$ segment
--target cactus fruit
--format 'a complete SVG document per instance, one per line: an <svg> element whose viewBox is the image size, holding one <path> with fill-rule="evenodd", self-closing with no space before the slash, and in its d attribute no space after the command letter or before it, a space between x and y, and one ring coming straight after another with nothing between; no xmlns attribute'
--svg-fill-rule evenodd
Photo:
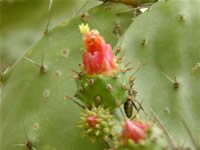
<svg viewBox="0 0 200 150"><path fill-rule="evenodd" d="M89 109L93 104L96 106L102 105L106 108L109 108L113 110L113 109L118 107L118 104L117 106L116 101L120 100L120 103L124 103L127 97L127 90L124 88L122 83L127 83L123 80L119 78L124 77L124 75L118 75L117 78L115 78L108 76L103 77L101 76L89 77L85 75L81 75L77 80L76 78L78 90L75 95L78 98L84 102Z"/></svg>
<svg viewBox="0 0 200 150"><path fill-rule="evenodd" d="M124 104L125 112L128 117L132 117L132 108L129 114L127 110L129 108L125 105L128 105L133 108L134 103L133 101L136 95L136 91L133 90L134 81L135 77L131 76L132 80L128 80L124 83L118 83L123 79L128 78L123 74L127 73L122 71L117 63L116 57L117 56L113 55L111 46L105 42L104 38L101 36L97 30L90 30L88 24L82 24L78 27L80 28L80 32L84 35L83 39L86 48L82 55L83 63L81 72L77 72L75 79L77 83L77 91L75 96L81 100L84 104L86 108L86 112L82 114L81 118L83 121L80 127L84 130L84 134L89 136L92 140L101 139L107 140L108 139L116 144L110 147L118 149L122 148L135 149L140 149L144 148L149 149L163 149L167 147L166 140L161 133L161 129L156 126L151 126L143 123L139 121L133 121L129 119L125 119L124 125L122 127L122 131L119 137L115 136L118 134L113 130L114 124L114 116L110 115L110 111L109 109L113 110L120 106L120 104ZM123 85L127 85L128 88L123 88ZM115 87L117 89L113 90L118 92L118 93L112 91ZM120 101L121 98L124 98L123 101ZM121 90L123 93L118 94ZM121 78L118 77L122 74ZM125 97L122 97L124 94L125 93ZM110 108L106 110L105 108ZM107 93L104 91L107 90ZM114 78L114 82L112 82ZM108 96L106 95L111 94Z"/></svg>
<svg viewBox="0 0 200 150"><path fill-rule="evenodd" d="M114 123L113 117L108 109L106 110L102 107L97 107L93 106L90 110L86 108L85 112L82 113L81 116L82 114L81 120L82 118L82 124L81 122L80 127L84 130L83 134L86 135L87 135L92 139L90 140L94 141L97 139L95 138L104 139L106 138L111 134Z"/></svg>
<svg viewBox="0 0 200 150"><path fill-rule="evenodd" d="M97 30L89 30L89 25L81 25L80 28L81 33L84 33L83 41L84 41L86 49L83 53L83 66L81 72L77 73L75 79L77 83L77 91L75 96L84 102L89 109L93 105L97 106L102 105L106 108L114 109L118 107L115 101L119 101L122 105L124 103L128 96L127 88L123 86L129 86L129 81L126 74L126 67L124 70L120 69L118 63L117 65L117 60L116 56L112 53L112 49L110 45L106 43L104 39Z"/></svg>

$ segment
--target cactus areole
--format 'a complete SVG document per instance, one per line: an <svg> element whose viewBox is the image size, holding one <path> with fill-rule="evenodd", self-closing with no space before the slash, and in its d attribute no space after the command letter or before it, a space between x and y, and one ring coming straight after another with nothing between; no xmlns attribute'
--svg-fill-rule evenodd
<svg viewBox="0 0 200 150"><path fill-rule="evenodd" d="M123 87L129 83L126 76L126 72L121 71L121 69L117 63L118 58L112 53L112 49L111 45L107 43L97 30L90 30L88 25L81 24L79 27L80 31L83 35L83 41L85 49L82 56L82 69L79 74L75 77L77 84L77 91L75 96L85 103L88 108L89 108L93 105L97 106L101 105L107 108L115 109L117 106L115 101L119 101L122 105L127 98L128 94L127 89Z"/></svg>

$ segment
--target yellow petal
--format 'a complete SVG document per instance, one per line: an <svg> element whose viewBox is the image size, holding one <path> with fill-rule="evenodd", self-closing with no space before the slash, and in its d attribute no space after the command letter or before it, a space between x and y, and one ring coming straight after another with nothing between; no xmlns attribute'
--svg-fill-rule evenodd
<svg viewBox="0 0 200 150"><path fill-rule="evenodd" d="M89 25L87 24L83 24L83 23L79 25L79 28L82 35L83 33L83 35L88 33L90 30Z"/></svg>

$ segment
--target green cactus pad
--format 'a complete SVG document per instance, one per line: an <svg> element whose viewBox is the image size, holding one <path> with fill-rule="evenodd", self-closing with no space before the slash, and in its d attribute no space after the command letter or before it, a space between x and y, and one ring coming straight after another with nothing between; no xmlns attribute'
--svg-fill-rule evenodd
<svg viewBox="0 0 200 150"><path fill-rule="evenodd" d="M153 109L159 116L159 118L169 132L175 144L181 145L186 140L185 146L191 146L191 138L181 120L184 120L196 142L199 143L200 135L200 116L199 118L200 110L199 108L200 104L199 96L200 98L200 82L199 69L198 65L200 61L200 32L199 28L200 20L200 0L162 0L157 3L148 11L136 18L125 34L122 49L126 49L128 58L141 62L147 62L146 66L142 68L140 72L136 75L137 80L135 85L139 99L143 99L145 110Z"/></svg>
<svg viewBox="0 0 200 150"><path fill-rule="evenodd" d="M100 150L107 146L102 142L91 143L88 139L81 136L81 129L77 127L80 120L79 112L81 111L80 108L70 101L64 100L65 95L69 96L74 94L75 86L73 78L72 69L78 68L78 63L80 62L82 42L81 41L81 36L77 26L83 22L83 17L78 16L66 23L60 25L45 35L41 39L37 44L27 51L25 55L15 63L5 75L3 75L2 88L2 95L0 113L0 144L1 150L21 150L27 148L27 143L32 143L34 148L37 150L77 150L82 149L91 150L95 149ZM112 30L116 25L116 23L120 25L122 33L131 21L132 16L128 14L122 17L115 14L120 11L121 11L127 8L121 5L105 4L97 7L88 12L89 18L87 20L92 27L102 30L102 34L106 36L106 40L113 44L117 42L117 37L113 34ZM42 66L46 66L47 70L42 68Z"/></svg>

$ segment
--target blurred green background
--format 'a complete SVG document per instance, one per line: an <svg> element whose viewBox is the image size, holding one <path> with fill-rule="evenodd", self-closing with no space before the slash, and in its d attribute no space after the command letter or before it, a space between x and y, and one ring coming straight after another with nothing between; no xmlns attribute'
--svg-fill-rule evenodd
<svg viewBox="0 0 200 150"><path fill-rule="evenodd" d="M31 47L37 41L42 37L48 22L50 19L49 29L53 28L53 27L62 22L65 22L74 16L98 4L98 2L91 0L32 0L0 0L0 70L4 70L7 67L14 63L19 56L27 49ZM49 11L50 3L52 4L50 14Z"/></svg>

